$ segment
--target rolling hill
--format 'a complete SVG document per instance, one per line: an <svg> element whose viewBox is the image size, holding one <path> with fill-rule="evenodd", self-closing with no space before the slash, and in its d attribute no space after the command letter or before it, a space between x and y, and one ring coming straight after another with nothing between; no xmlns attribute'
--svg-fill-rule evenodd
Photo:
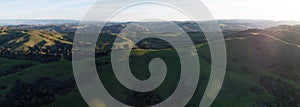
<svg viewBox="0 0 300 107"><path fill-rule="evenodd" d="M56 32L41 31L35 30L30 31L26 30L15 30L3 28L2 29L0 33L0 47L12 48L11 49L11 50L22 51L28 51L32 48L36 47L40 47L41 49L45 49L48 47L53 47L59 44L71 45L72 44L71 42L64 39L63 35Z"/></svg>
<svg viewBox="0 0 300 107"><path fill-rule="evenodd" d="M279 25L281 26L260 29L230 30L225 30L224 33L226 41L228 63L227 72L221 91L212 107L289 107L295 107L300 105L300 72L300 61L297 60L300 53L300 26ZM67 26L55 28L49 31L50 26L45 28L39 27L31 27L31 29L24 29L8 27L0 27L0 48L4 49L1 54L3 58L0 58L0 76L1 85L0 86L0 106L14 106L18 105L23 106L64 106L68 107L79 106L87 106L76 88L72 72L72 62L64 55L70 55L70 50L72 46L73 31L63 32L59 30ZM142 79L149 77L148 66L148 62L153 58L162 58L169 66L167 77L166 85L153 92L145 94L132 92L125 89L115 87L123 87L116 80L111 68L109 51L103 55L97 55L96 62L99 75L106 84L109 91L119 100L125 103L143 106L145 100L152 104L156 103L166 98L172 93L172 89L177 86L176 78L178 78L178 64L177 55L170 47L163 41L159 41L153 39L140 42L131 53L131 66L134 74L137 78ZM194 32L189 30L188 34L195 41L201 64L201 71L199 87L187 107L193 107L198 105L210 75L210 68L211 64L209 47L205 42L205 38L196 39L204 35L200 32ZM116 37L116 33L106 33L100 35L97 46L97 50L108 50L112 46L112 42ZM141 27L140 24L133 24L136 30L143 29L144 32L134 33L130 32L126 35L121 37L127 42L118 43L119 48L123 48L131 42L130 40L139 35L150 35L149 29ZM37 54L25 55L23 54L29 51L47 55L51 55L58 54L59 60L41 62L34 59L19 59L13 57L37 57ZM156 35L165 36L181 36L177 33L156 33ZM118 32L124 25L112 24L114 29ZM137 95L146 99L140 100L135 98ZM193 26L189 24L181 23L181 26ZM23 53L22 55L12 54L8 52L16 53L14 52ZM42 59L48 58L49 56L39 58Z"/></svg>

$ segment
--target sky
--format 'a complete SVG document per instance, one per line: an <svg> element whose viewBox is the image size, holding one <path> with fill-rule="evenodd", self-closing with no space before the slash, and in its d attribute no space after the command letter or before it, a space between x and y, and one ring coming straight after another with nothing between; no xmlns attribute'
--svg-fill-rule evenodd
<svg viewBox="0 0 300 107"><path fill-rule="evenodd" d="M299 12L300 8L300 0L201 0L208 8L213 15L215 19L256 19L277 20L275 21L284 20L289 20L300 21L300 16ZM0 9L1 11L0 20L3 19L70 19L81 20L92 6L98 1L96 0L0 0ZM181 15L173 9L167 8L163 6L147 5L140 5L127 10L121 13L122 14L116 17L115 21L131 20L135 20L138 18L144 18L146 14L151 14L172 20L188 20L185 16ZM120 5L124 0L100 0L101 3L109 6ZM103 12L112 12L108 9L102 8L105 9ZM185 2L182 0L178 0L178 2ZM99 20L97 19L91 19L92 20Z"/></svg>

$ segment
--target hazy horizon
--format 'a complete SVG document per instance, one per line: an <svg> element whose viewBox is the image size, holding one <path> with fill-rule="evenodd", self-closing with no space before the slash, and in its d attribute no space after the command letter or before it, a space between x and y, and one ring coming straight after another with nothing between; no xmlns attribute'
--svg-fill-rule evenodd
<svg viewBox="0 0 300 107"><path fill-rule="evenodd" d="M39 19L39 18L34 19L36 18L28 19L21 19L15 18L17 19L0 19L0 21L46 21L57 20L57 21L61 20L70 21L81 21L81 19L57 19L47 18L41 19L43 18ZM234 20L249 21L272 21L276 22L289 21L294 22L292 21L299 22L300 22L300 20L279 20L263 19L236 19L232 18L234 19L214 19L218 21L219 20L227 20L225 21L229 20L228 21ZM144 21L109 21L112 22L164 22L162 21L151 20L148 20ZM179 21L177 22L183 21L181 22L188 21L193 21L191 20L166 20L169 21ZM94 21L101 22L105 22L105 20L86 20L89 21ZM211 20L203 20L206 21L213 21Z"/></svg>

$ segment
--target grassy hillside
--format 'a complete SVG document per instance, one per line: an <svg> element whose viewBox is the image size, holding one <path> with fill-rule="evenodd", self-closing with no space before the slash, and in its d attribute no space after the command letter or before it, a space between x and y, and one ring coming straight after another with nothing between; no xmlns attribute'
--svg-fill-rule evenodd
<svg viewBox="0 0 300 107"><path fill-rule="evenodd" d="M300 63L297 59L300 53L299 42L300 38L299 30L299 26L279 26L266 29L252 29L244 31L227 32L229 38L226 38L227 56L227 64L228 64L226 76L221 90L212 107L279 107L292 107L299 106L300 102L300 78L299 69ZM20 105L27 106L43 106L50 107L54 106L75 107L87 106L77 89L74 81L71 62L63 57L58 60L50 62L44 63L31 60L18 60L14 59L0 58L0 106L16 106ZM137 78L142 80L146 79L150 76L148 65L151 59L156 58L161 58L166 62L168 69L167 80L157 89L148 93L139 93L133 92L125 88L117 81L111 68L109 55L102 56L98 56L96 60L97 68L100 77L109 92L117 99L127 104L143 106L150 104L155 104L165 99L171 95L178 83L180 72L180 64L177 54L174 50L168 49L145 50L145 49L135 49L131 52L130 61L130 66L134 74ZM14 30L5 28L0 28L0 46L15 49L22 49L31 48L32 45L41 47L54 46L58 44L70 45L69 39L65 39L64 35L55 32L39 31ZM207 44L197 44L197 49L199 56L201 72L199 86L194 96L187 106L192 107L198 106L210 75L210 52ZM111 42L116 36L112 34L107 34L102 36L98 46L104 46L98 50L111 47ZM136 46L152 47L160 47L167 44L162 41L146 40ZM125 40L129 40L137 35L130 34L129 36L125 36ZM195 38L202 34L196 33L191 33L190 36ZM164 36L178 36L178 34L165 34ZM119 43L121 48L125 43ZM142 100L137 98L143 98Z"/></svg>
<svg viewBox="0 0 300 107"><path fill-rule="evenodd" d="M51 47L56 45L59 43L69 45L73 44L72 43L68 41L64 40L64 39L63 35L55 32L42 31L34 30L30 31L26 30L19 30L5 29L4 27L0 33L0 46L3 47L10 48L11 50L20 51L25 51L23 52L32 51L29 49L35 48L33 47L38 47L42 49L46 49L47 47Z"/></svg>

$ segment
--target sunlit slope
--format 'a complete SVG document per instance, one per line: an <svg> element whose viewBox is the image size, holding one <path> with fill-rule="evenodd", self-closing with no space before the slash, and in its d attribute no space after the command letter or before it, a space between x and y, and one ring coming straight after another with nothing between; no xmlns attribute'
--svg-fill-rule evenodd
<svg viewBox="0 0 300 107"><path fill-rule="evenodd" d="M33 30L30 31L26 30L16 30L8 29L4 28L0 33L0 47L10 48L10 50L15 51L24 51L24 52L28 51L32 49L34 50L41 49L45 49L50 47L54 47L59 44L71 45L72 43L64 38L63 35L56 32L43 31Z"/></svg>

